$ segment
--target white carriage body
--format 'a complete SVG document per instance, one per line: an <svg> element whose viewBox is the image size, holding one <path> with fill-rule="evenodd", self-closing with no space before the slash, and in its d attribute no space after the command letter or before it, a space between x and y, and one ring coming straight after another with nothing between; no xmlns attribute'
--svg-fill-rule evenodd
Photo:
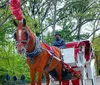
<svg viewBox="0 0 100 85"><path fill-rule="evenodd" d="M71 64L70 63L74 63L75 64L75 63L81 63L84 62L87 63L91 61L91 55L93 51L92 51L92 46L91 46L91 43L87 40L86 41L80 41L80 42L71 42L66 44L66 49L63 49L62 52L63 52L64 60L65 63ZM82 61L81 62L78 62L78 58L81 56L81 57L83 57ZM84 56L84 57L83 56ZM84 60L85 59L85 60Z"/></svg>
<svg viewBox="0 0 100 85"><path fill-rule="evenodd" d="M85 40L83 41L71 42L66 44L66 49L63 49L62 51L64 62L65 63L70 65L71 67L77 69L75 70L80 70L81 71L82 79L83 84L81 85L86 85L84 82L84 80L89 79L93 80L92 81L92 85L96 85L95 82L96 81L95 78L96 74L95 76L95 64L94 53L92 47L92 46L89 40Z"/></svg>
<svg viewBox="0 0 100 85"><path fill-rule="evenodd" d="M63 55L64 63L71 64L72 63L76 63L75 59L74 56L75 58L74 53L74 48L65 48L67 49L63 49Z"/></svg>

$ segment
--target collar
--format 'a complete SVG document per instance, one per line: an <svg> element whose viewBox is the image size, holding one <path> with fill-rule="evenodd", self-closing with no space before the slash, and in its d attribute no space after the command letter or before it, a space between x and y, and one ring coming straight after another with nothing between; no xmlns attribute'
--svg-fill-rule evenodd
<svg viewBox="0 0 100 85"><path fill-rule="evenodd" d="M39 38L35 35L35 41L36 39L35 46L35 47L32 52L26 52L26 57L31 58L39 55L42 51L42 47L41 47Z"/></svg>

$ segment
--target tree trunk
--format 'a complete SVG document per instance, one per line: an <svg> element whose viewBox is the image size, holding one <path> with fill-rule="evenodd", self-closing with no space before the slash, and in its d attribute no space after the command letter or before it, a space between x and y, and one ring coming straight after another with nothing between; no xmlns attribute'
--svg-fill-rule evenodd
<svg viewBox="0 0 100 85"><path fill-rule="evenodd" d="M54 0L53 2L54 6L54 10L53 21L53 35L55 35L55 31L56 19L56 10L57 0Z"/></svg>
<svg viewBox="0 0 100 85"><path fill-rule="evenodd" d="M77 25L78 29L78 32L76 38L78 40L80 40L81 39L80 34L81 30L81 26L82 18L80 17L78 21L78 27Z"/></svg>

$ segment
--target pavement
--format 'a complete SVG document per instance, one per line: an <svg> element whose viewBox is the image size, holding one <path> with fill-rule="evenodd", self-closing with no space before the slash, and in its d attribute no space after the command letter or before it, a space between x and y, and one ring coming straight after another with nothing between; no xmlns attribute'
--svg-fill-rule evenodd
<svg viewBox="0 0 100 85"><path fill-rule="evenodd" d="M96 81L96 85L100 85L100 76L97 76ZM91 80L87 80L87 84L85 85L92 85L92 84ZM44 83L42 83L42 85L47 85ZM59 85L57 82L55 85ZM71 83L70 81L70 85L73 85ZM28 85L32 85L30 84L25 84ZM52 85L51 83L50 85ZM54 84L53 83L53 85L54 85Z"/></svg>
<svg viewBox="0 0 100 85"><path fill-rule="evenodd" d="M100 76L97 76L96 81L96 85L100 85ZM92 84L91 80L87 80L87 85L92 85Z"/></svg>

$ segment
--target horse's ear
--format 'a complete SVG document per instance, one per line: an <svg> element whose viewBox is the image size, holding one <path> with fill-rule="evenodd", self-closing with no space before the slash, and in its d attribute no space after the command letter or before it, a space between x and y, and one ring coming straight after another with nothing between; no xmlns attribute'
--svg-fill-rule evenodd
<svg viewBox="0 0 100 85"><path fill-rule="evenodd" d="M23 19L23 24L24 28L26 25L26 21L27 20Z"/></svg>
<svg viewBox="0 0 100 85"><path fill-rule="evenodd" d="M13 23L17 28L18 25L16 21L14 20L13 19Z"/></svg>

